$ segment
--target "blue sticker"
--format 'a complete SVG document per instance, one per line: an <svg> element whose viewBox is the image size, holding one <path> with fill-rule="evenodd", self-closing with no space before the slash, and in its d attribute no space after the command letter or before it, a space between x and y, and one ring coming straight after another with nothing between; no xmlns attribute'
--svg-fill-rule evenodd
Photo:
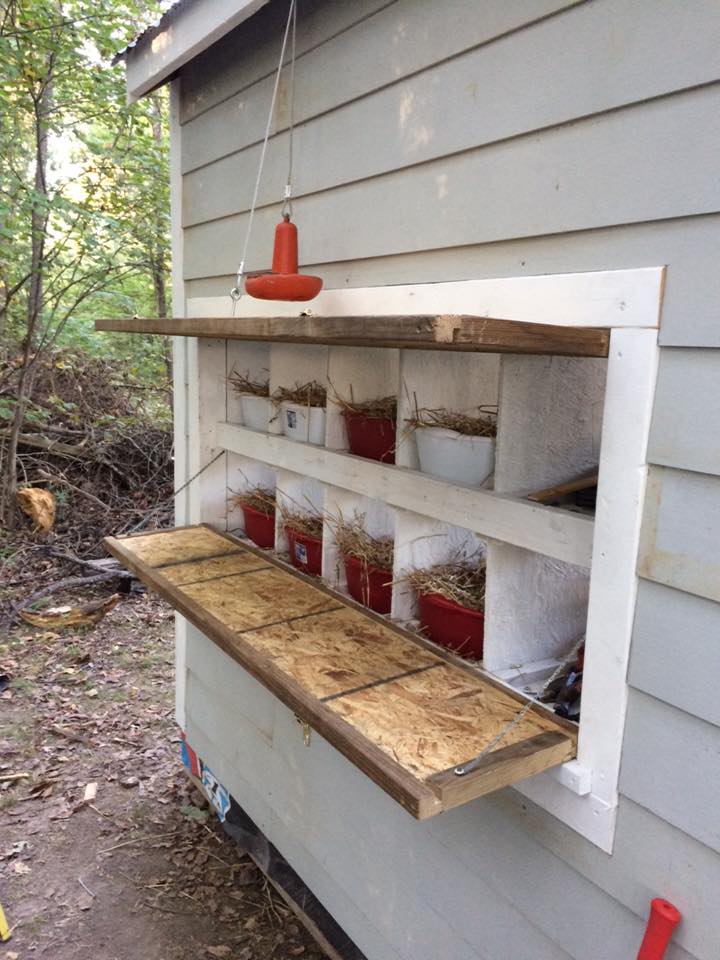
<svg viewBox="0 0 720 960"><path fill-rule="evenodd" d="M306 545L296 542L295 545L295 556L298 561L303 564L307 565L308 561L307 549Z"/></svg>
<svg viewBox="0 0 720 960"><path fill-rule="evenodd" d="M217 812L220 820L224 821L230 808L230 795L228 791L217 779L209 768L203 763L202 774L202 784L209 801Z"/></svg>

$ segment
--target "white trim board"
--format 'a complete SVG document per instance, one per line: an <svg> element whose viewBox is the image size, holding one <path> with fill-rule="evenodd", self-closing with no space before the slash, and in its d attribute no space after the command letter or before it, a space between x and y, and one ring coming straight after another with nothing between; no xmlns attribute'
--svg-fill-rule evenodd
<svg viewBox="0 0 720 960"><path fill-rule="evenodd" d="M372 463L336 450L296 443L280 436L257 433L226 421L227 413L218 402L202 416L207 448L219 447L281 469L287 469L428 517L434 517L492 538L586 566L592 541L591 575L586 638L586 665L577 760L524 781L515 789L608 853L612 852L618 801L618 782L628 692L626 678L638 581L636 569L647 470L647 447L659 352L658 327L662 304L664 267L524 278L506 278L326 291L308 304L281 304L241 298L236 316L298 316L305 311L330 316L468 313L535 323L604 327L611 329L604 408L596 521L551 508L539 508L512 497L457 487L413 471ZM188 300L189 316L232 316L229 297ZM219 390L216 364L205 372ZM220 345L222 341L202 339L200 345ZM298 344L293 350L313 349Z"/></svg>
<svg viewBox="0 0 720 960"><path fill-rule="evenodd" d="M380 463L345 453L294 441L285 437L262 433L231 423L221 422L216 425L216 445L226 451L255 459L385 503L473 531L478 534L539 552L565 562L589 568L592 554L593 518L486 491L457 486L422 473Z"/></svg>
<svg viewBox="0 0 720 960"><path fill-rule="evenodd" d="M295 317L309 314L317 316L388 316L448 314L483 316L532 323L585 327L635 328L658 326L664 279L664 266L639 269L388 286L324 290L311 301L300 303L257 300L245 295L238 301L234 315L238 317ZM188 317L233 317L233 306L229 293L227 297L194 298L188 299Z"/></svg>

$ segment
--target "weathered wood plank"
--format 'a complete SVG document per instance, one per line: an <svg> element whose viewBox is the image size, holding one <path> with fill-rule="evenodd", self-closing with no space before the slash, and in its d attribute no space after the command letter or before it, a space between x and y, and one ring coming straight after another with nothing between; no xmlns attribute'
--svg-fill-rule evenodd
<svg viewBox="0 0 720 960"><path fill-rule="evenodd" d="M420 820L442 809L434 791L424 783L425 777L482 750L516 715L524 699L470 668L460 668L453 658L418 638L375 616L268 557L268 567L178 586L165 576L163 564L147 564L140 556L164 557L172 532L157 533L163 552L149 550L148 538L106 539L108 549L274 694ZM522 721L506 732L509 744L550 730L565 739L570 755L575 755L576 730L534 704ZM206 527L197 527L198 540L205 554L214 539L218 556L221 544L232 546L256 562L263 554ZM562 761L532 759L533 772ZM191 552L189 529L180 530L184 550ZM476 797L486 791L481 780L475 780ZM521 776L521 764L505 770ZM488 780L489 789L497 789L497 778Z"/></svg>
<svg viewBox="0 0 720 960"><path fill-rule="evenodd" d="M608 357L609 331L601 328L564 327L479 317L449 315L421 316L353 317L319 317L311 316L295 318L276 317L238 318L128 318L96 320L96 330L257 341L384 347L520 354L543 354L592 357Z"/></svg>
<svg viewBox="0 0 720 960"><path fill-rule="evenodd" d="M428 783L437 791L445 810L458 806L474 798L478 789L488 793L548 768L548 760L553 765L572 759L574 751L564 735L549 731L524 740L509 744L489 753L473 771L459 777L452 768L428 778Z"/></svg>

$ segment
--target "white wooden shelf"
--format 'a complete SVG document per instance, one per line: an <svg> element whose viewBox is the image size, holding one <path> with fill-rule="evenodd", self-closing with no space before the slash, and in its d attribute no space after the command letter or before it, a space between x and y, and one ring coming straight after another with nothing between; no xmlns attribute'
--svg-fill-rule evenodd
<svg viewBox="0 0 720 960"><path fill-rule="evenodd" d="M594 521L592 517L536 504L522 499L451 484L420 472L369 460L343 452L293 441L283 436L261 433L229 422L219 422L216 426L215 444L228 452L257 460L272 467L288 470L384 503L472 531L486 538L503 542L587 569L591 566Z"/></svg>

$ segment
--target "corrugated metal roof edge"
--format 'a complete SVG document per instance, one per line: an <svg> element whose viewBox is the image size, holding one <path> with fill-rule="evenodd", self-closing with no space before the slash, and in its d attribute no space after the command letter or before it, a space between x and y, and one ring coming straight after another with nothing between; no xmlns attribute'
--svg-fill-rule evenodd
<svg viewBox="0 0 720 960"><path fill-rule="evenodd" d="M134 38L125 48L114 56L111 62L112 67L125 59L128 53L140 45L149 42L163 30L166 29L183 10L193 4L196 0L177 0L163 15L156 23L148 27Z"/></svg>

